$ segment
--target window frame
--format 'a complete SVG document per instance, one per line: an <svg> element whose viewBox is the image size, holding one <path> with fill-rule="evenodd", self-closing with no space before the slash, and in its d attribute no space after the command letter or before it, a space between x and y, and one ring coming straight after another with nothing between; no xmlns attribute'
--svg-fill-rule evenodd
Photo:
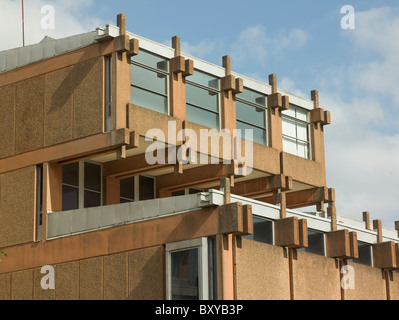
<svg viewBox="0 0 399 320"><path fill-rule="evenodd" d="M140 53L141 52L149 53L151 55L157 56L168 61L165 62L168 64L168 71L160 70L162 69L157 69L151 66L135 61L131 58L129 59L129 63L157 74L163 74L166 78L166 85L165 89L166 95L155 91L148 88L142 87L133 83L132 78L133 80L133 74L131 74L130 84L131 88L134 87L140 90L145 91L154 95L160 96L166 99L167 111L166 113L161 112L163 114L170 115L170 70L170 59L159 54L144 49L140 49ZM151 108L148 108L144 106L139 106L144 108L155 112L160 112ZM131 99L131 103L133 103L132 98Z"/></svg>
<svg viewBox="0 0 399 320"><path fill-rule="evenodd" d="M290 108L295 107L295 117L282 113L282 133L283 147L283 151L306 159L311 160L312 159L311 146L311 141L310 122L308 117L307 121L300 119L298 119L297 114L297 108L306 111L309 117L309 110L296 105L290 104ZM295 138L291 136L284 133L284 118L295 123ZM296 148L296 153L294 154L290 152L284 150L284 141L285 137L288 140L294 141ZM306 126L307 137L307 141L298 138L298 123ZM301 143L307 145L307 156L303 157L298 154L298 145Z"/></svg>
<svg viewBox="0 0 399 320"><path fill-rule="evenodd" d="M248 87L244 87L244 92L245 90L246 89L257 93L260 95L264 95L265 97L265 106L263 106L247 100L243 98L240 94L236 95L236 101L258 109L263 109L265 114L264 117L265 124L264 128L263 128L258 125L250 123L244 120L239 119L236 115L236 122L240 122L250 126L255 127L264 131L265 133L265 140L263 144L262 145L268 146L268 126L267 105L267 97L269 97L265 94ZM237 116L237 111L236 114Z"/></svg>
<svg viewBox="0 0 399 320"><path fill-rule="evenodd" d="M131 201L132 199L127 198L120 195L119 196L119 200L122 204L121 199L126 200L129 202L133 202L144 201L146 200L140 200L140 184L139 182L140 176L143 176L152 179L154 183L154 199L156 199L156 178L153 176L146 174L142 174L138 175L137 175L129 177L125 177L119 180L121 181L125 179L133 178L134 180L134 197L133 201Z"/></svg>
<svg viewBox="0 0 399 320"><path fill-rule="evenodd" d="M78 163L78 184L77 188L76 186L65 183L62 180L62 186L66 186L76 188L78 189L78 208L69 210L77 210L86 208L84 205L84 195L85 191L87 191L100 194L100 203L99 207L103 205L103 194L104 196L103 190L104 186L103 185L103 167L102 163L97 162L89 160L82 160L74 163ZM101 175L100 184L100 191L88 189L89 188L85 188L84 182L84 164L86 163L91 163L100 166L100 177ZM62 203L63 201L63 195L62 197Z"/></svg>
<svg viewBox="0 0 399 320"><path fill-rule="evenodd" d="M165 294L166 300L172 300L172 278L171 273L172 269L171 262L171 253L175 252L184 251L192 249L198 249L198 284L199 300L209 300L209 263L208 242L208 238L204 237L196 239L189 240L166 244L165 247L165 290Z"/></svg>
<svg viewBox="0 0 399 320"><path fill-rule="evenodd" d="M218 128L212 128L210 129L215 129L219 131L221 130L221 78L215 75L197 68L195 70L194 68L194 73L198 71L199 72L215 78L218 82L218 85L219 89L212 88L196 82L191 81L189 77L187 78L186 79L186 108L187 110L187 106L193 107L199 109L203 111L209 112L217 115L218 123ZM217 112L198 105L191 103L190 104L187 100L187 85L191 85L206 91L215 93L217 96ZM191 122L204 126L205 125L192 121Z"/></svg>

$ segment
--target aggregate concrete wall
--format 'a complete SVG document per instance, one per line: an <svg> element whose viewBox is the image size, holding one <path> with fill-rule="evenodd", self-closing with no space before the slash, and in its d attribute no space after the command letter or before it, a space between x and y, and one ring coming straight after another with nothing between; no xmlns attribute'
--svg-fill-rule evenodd
<svg viewBox="0 0 399 320"><path fill-rule="evenodd" d="M34 241L33 240L35 209L35 202L36 167L33 166L10 172L0 175L0 248Z"/></svg>
<svg viewBox="0 0 399 320"><path fill-rule="evenodd" d="M41 268L32 269L15 272L0 274L0 300L118 300L157 300L164 299L164 246L149 248L75 261L54 265L55 279L55 289L43 290L40 283L45 275L41 273Z"/></svg>
<svg viewBox="0 0 399 320"><path fill-rule="evenodd" d="M75 64L75 65L30 78L28 74L24 80L4 86L0 88L0 109L2 116L0 123L0 159L87 136L103 132L103 58L99 57Z"/></svg>

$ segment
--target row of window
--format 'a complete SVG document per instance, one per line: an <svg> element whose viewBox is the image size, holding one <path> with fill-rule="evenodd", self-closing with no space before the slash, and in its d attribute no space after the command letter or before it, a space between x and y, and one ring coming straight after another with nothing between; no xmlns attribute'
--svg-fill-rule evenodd
<svg viewBox="0 0 399 320"><path fill-rule="evenodd" d="M168 94L169 90L169 60L141 49L140 54L131 58L131 91L132 103L165 114L169 114ZM211 128L220 130L220 78L196 69L194 74L186 79L186 112L187 120ZM236 102L237 129L243 130L250 129L253 133L253 142L268 146L267 127L267 96L245 87L244 92L238 95ZM283 112L283 145L284 151L309 159L310 155L309 118L308 111L299 107L291 105L289 110Z"/></svg>
<svg viewBox="0 0 399 320"><path fill-rule="evenodd" d="M273 221L264 218L253 216L253 234L248 236L243 237L243 238L273 245L274 243L274 234ZM325 235L323 232L311 229L308 229L308 247L299 249L301 251L319 255L324 256L326 255L325 246ZM359 258L357 259L349 260L357 263L369 266L372 266L372 247L370 244L358 241Z"/></svg>

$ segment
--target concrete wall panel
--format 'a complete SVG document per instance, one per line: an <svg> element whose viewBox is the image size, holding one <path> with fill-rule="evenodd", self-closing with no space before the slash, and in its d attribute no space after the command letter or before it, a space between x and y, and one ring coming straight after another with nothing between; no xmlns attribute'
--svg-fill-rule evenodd
<svg viewBox="0 0 399 320"><path fill-rule="evenodd" d="M241 246L236 249L236 266L237 288L237 299L242 300L290 300L289 266L288 257L284 253L284 249L266 244L245 239L242 239Z"/></svg>
<svg viewBox="0 0 399 320"><path fill-rule="evenodd" d="M296 300L340 300L341 298L340 276L339 265L335 259L300 251L296 251L293 255L293 276L294 298Z"/></svg>
<svg viewBox="0 0 399 320"><path fill-rule="evenodd" d="M46 277L50 274L47 272L43 274L40 272L42 268L37 268L33 270L33 299L36 300L54 300L55 298L55 290L50 288L46 289L42 288L41 284L43 277ZM48 283L47 278L43 280L47 285ZM54 276L55 278L55 273Z"/></svg>
<svg viewBox="0 0 399 320"><path fill-rule="evenodd" d="M103 58L96 58L91 60L77 64L73 67L72 78L72 82L74 94L73 121L73 138L75 139L103 132Z"/></svg>
<svg viewBox="0 0 399 320"><path fill-rule="evenodd" d="M62 69L53 72L45 74L46 80L45 100L44 121L44 145L47 146L64 142L72 139L72 111L73 113L72 67Z"/></svg>
<svg viewBox="0 0 399 320"><path fill-rule="evenodd" d="M160 300L164 299L164 248L161 246L129 252L129 292L128 299L133 300Z"/></svg>
<svg viewBox="0 0 399 320"><path fill-rule="evenodd" d="M15 136L15 85L11 85L0 88L0 110L1 114L0 121L0 159L12 156L14 154Z"/></svg>
<svg viewBox="0 0 399 320"><path fill-rule="evenodd" d="M33 270L25 270L27 271L22 271L13 273L12 276L11 286L12 288L11 299L14 300L32 300L33 298Z"/></svg>
<svg viewBox="0 0 399 320"><path fill-rule="evenodd" d="M10 300L11 298L11 273L8 273L4 274L0 274L0 300Z"/></svg>
<svg viewBox="0 0 399 320"><path fill-rule="evenodd" d="M122 300L126 299L127 295L127 265L128 253L123 253L106 256L104 258L104 300Z"/></svg>
<svg viewBox="0 0 399 320"><path fill-rule="evenodd" d="M100 258L95 258L83 260L80 261L80 288L79 286L81 300L99 300L103 298L103 257L98 257Z"/></svg>
<svg viewBox="0 0 399 320"><path fill-rule="evenodd" d="M16 92L16 106L15 110L16 132L16 137L15 144L16 154L22 153L43 147L44 139L43 121L44 103L45 81L45 76L40 76L17 83Z"/></svg>
<svg viewBox="0 0 399 320"><path fill-rule="evenodd" d="M35 188L36 166L29 167L1 175L0 204L0 248L33 241L35 206Z"/></svg>
<svg viewBox="0 0 399 320"><path fill-rule="evenodd" d="M67 263L56 265L56 274L55 278L56 288L56 297L54 297L58 300L79 300L79 262L78 261L74 262Z"/></svg>
<svg viewBox="0 0 399 320"><path fill-rule="evenodd" d="M345 290L345 300L387 300L386 289L386 281L382 269L374 268L366 266L360 264L352 263L348 262L348 264L354 268L355 284L355 290Z"/></svg>

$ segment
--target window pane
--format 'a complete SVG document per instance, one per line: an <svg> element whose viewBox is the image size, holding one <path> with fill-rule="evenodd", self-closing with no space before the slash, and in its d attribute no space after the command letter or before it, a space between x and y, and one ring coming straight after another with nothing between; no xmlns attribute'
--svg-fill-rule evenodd
<svg viewBox="0 0 399 320"><path fill-rule="evenodd" d="M134 200L134 195L135 191L134 184L134 177L131 178L123 179L120 180L120 197L126 198L129 199Z"/></svg>
<svg viewBox="0 0 399 320"><path fill-rule="evenodd" d="M195 194L203 192L203 191L202 189L190 188L189 190L189 194Z"/></svg>
<svg viewBox="0 0 399 320"><path fill-rule="evenodd" d="M101 165L85 162L84 165L84 187L85 189L89 189L95 191L101 192L101 182L102 178L101 173Z"/></svg>
<svg viewBox="0 0 399 320"><path fill-rule="evenodd" d="M237 120L241 120L257 126L264 127L262 128L266 127L265 122L265 109L261 108L257 108L247 104L237 101L236 104L236 114Z"/></svg>
<svg viewBox="0 0 399 320"><path fill-rule="evenodd" d="M198 256L199 252L198 247L194 249L186 250L171 253L171 266L172 298L174 300L199 300L198 273Z"/></svg>
<svg viewBox="0 0 399 320"><path fill-rule="evenodd" d="M149 177L144 176L140 176L139 179L139 200L146 200L153 199L155 198L154 189L154 179Z"/></svg>
<svg viewBox="0 0 399 320"><path fill-rule="evenodd" d="M166 95L167 93L167 76L161 73L157 73L142 67L132 64L131 67L131 84L154 91L158 93Z"/></svg>
<svg viewBox="0 0 399 320"><path fill-rule="evenodd" d="M291 138L283 137L283 148L284 152L285 152L296 155L297 153L297 149L295 140L289 139Z"/></svg>
<svg viewBox="0 0 399 320"><path fill-rule="evenodd" d="M63 171L63 175L62 182L65 184L76 186L76 187L79 186L79 163L71 163L73 164L64 165L62 169Z"/></svg>
<svg viewBox="0 0 399 320"><path fill-rule="evenodd" d="M64 185L62 187L62 211L65 211L78 209L79 203L79 192L78 188L77 188Z"/></svg>
<svg viewBox="0 0 399 320"><path fill-rule="evenodd" d="M167 98L163 96L146 91L136 87L132 86L131 89L131 97L132 103L142 107L147 108L161 113L168 114L168 109Z"/></svg>
<svg viewBox="0 0 399 320"><path fill-rule="evenodd" d="M140 49L140 53L137 55L132 57L131 60L140 63L163 71L168 72L168 59L159 56L154 54L150 53L147 51Z"/></svg>
<svg viewBox="0 0 399 320"><path fill-rule="evenodd" d="M297 122L297 139L305 141L308 141L308 128L307 124L302 124L304 123Z"/></svg>
<svg viewBox="0 0 399 320"><path fill-rule="evenodd" d="M172 196L174 197L177 196L181 196L185 195L185 190L178 190L180 191L176 191L172 192Z"/></svg>
<svg viewBox="0 0 399 320"><path fill-rule="evenodd" d="M310 158L309 157L309 148L307 143L302 142L298 141L297 144L297 155L306 159Z"/></svg>
<svg viewBox="0 0 399 320"><path fill-rule="evenodd" d="M258 92L254 91L250 89L244 88L244 91L237 96L239 99L243 99L253 103L259 104L261 106L266 107L266 96Z"/></svg>
<svg viewBox="0 0 399 320"><path fill-rule="evenodd" d="M261 144L266 145L266 130L251 126L247 124L237 121L237 129L242 131L237 131L237 136L239 137L243 137L246 139L250 140L249 137L245 137L245 131L243 130L252 130L253 134L253 138L252 140L253 142Z"/></svg>
<svg viewBox="0 0 399 320"><path fill-rule="evenodd" d="M296 130L295 121L291 120L287 118L283 117L282 122L282 129L283 135L286 135L293 138L296 138Z"/></svg>
<svg viewBox="0 0 399 320"><path fill-rule="evenodd" d="M84 193L84 208L96 207L101 206L101 193L93 192L85 190Z"/></svg>
<svg viewBox="0 0 399 320"><path fill-rule="evenodd" d="M320 255L324 256L325 255L324 248L324 233L309 229L308 232L308 247L306 248L301 248L300 250L302 251Z"/></svg>
<svg viewBox="0 0 399 320"><path fill-rule="evenodd" d="M309 121L308 117L309 119L309 112L307 110L297 107L296 110L296 118L300 120L308 122Z"/></svg>
<svg viewBox="0 0 399 320"><path fill-rule="evenodd" d="M218 94L212 91L209 91L198 87L193 85L187 84L186 87L186 97L187 103L193 104L210 110L213 111L218 112Z"/></svg>
<svg viewBox="0 0 399 320"><path fill-rule="evenodd" d="M189 81L192 82L200 84L204 86L218 90L219 90L219 79L216 77L200 71L199 70L195 70L194 74L190 76Z"/></svg>
<svg viewBox="0 0 399 320"><path fill-rule="evenodd" d="M296 113L295 110L296 110L295 106L294 106L290 104L289 106L289 110L282 111L282 114L285 115L295 118L296 117Z"/></svg>
<svg viewBox="0 0 399 320"><path fill-rule="evenodd" d="M273 225L272 221L267 220L255 217L253 217L253 233L252 235L244 236L243 238L273 245Z"/></svg>
<svg viewBox="0 0 399 320"><path fill-rule="evenodd" d="M210 128L218 129L219 131L219 119L218 114L198 108L195 107L190 105L187 105L187 121L193 122L204 126Z"/></svg>
<svg viewBox="0 0 399 320"><path fill-rule="evenodd" d="M353 262L369 266L372 266L371 247L371 245L366 243L360 242L358 242L358 249L359 257L358 259L354 259L352 260Z"/></svg>

